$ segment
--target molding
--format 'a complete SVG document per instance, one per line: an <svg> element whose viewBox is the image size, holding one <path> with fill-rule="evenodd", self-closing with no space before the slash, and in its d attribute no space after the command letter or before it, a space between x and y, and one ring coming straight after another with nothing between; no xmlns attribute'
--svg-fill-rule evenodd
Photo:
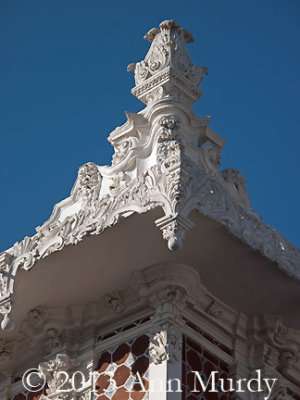
<svg viewBox="0 0 300 400"><path fill-rule="evenodd" d="M150 353L153 365L162 365L166 363L167 368L178 365L181 355L182 335L185 335L231 366L231 376L246 377L252 370L264 368L270 376L280 376L283 388L288 387L298 394L299 378L299 333L286 328L277 317L265 316L247 316L238 312L227 306L209 293L202 285L198 273L192 268L182 264L165 263L152 266L133 274L127 290L119 293L124 303L124 311L117 313L111 313L110 306L106 304L106 312L102 312L105 302L104 297L100 302L61 310L48 307L37 307L29 312L22 326L22 333L26 338L21 336L19 343L3 342L5 348L9 348L16 363L14 368L20 368L19 359L21 354L23 360L36 359L35 363L31 361L29 367L35 364L47 365L58 354L62 354L70 359L81 360L84 367L89 363L95 363L98 355L107 349L115 348L120 344L142 335L150 335ZM292 351L297 361L282 368L279 357L277 363L271 365L266 350L271 347L280 352ZM48 351L45 347L49 338L54 341L54 349ZM212 312L213 306L222 311L221 320ZM15 395L20 388L20 382L11 385ZM63 341L62 346L55 347L58 336ZM73 328L76 319L78 328ZM110 319L106 318L108 313L112 314ZM42 352L38 349L41 344L43 348ZM193 330L192 324L199 328ZM39 351L32 353L32 349ZM7 376L14 375L7 372Z"/></svg>
<svg viewBox="0 0 300 400"><path fill-rule="evenodd" d="M142 100L148 96L148 105L140 114L127 113L128 121L112 133L109 139L116 151L111 166L102 167L90 162L81 167L70 197L57 204L49 220L36 229L37 233L32 237L27 237L0 255L0 313L3 317L1 328L8 330L14 327L10 315L13 306L15 278L20 269L30 272L39 260L69 245L75 245L88 236L101 234L105 229L114 225L121 219L136 213L144 213L156 207L161 207L165 215L155 222L172 251L183 245L185 234L193 225L188 216L194 209L222 224L230 232L253 249L275 263L279 269L294 279L300 279L300 252L280 234L264 223L251 207L245 179L240 172L232 168L219 172L221 153L225 141L209 127L210 117L196 117L190 105L192 99L199 97L201 79L206 70L191 63L185 45L193 37L173 21L164 21L160 26L160 30L151 30L146 36L152 43L145 60L129 68L134 69L137 86L134 91ZM166 82L160 79L167 73Z"/></svg>
<svg viewBox="0 0 300 400"><path fill-rule="evenodd" d="M185 45L193 40L191 33L181 28L176 21L163 21L159 27L160 29L153 28L145 35L145 39L149 40L151 44L150 48L144 60L135 64L130 64L127 71L134 71L136 87L132 91L133 94L146 104L153 101L162 96L174 96L184 98L187 102L192 103L198 100L202 93L200 86L203 74L208 74L207 68L194 65L191 61ZM158 88L160 89L154 93L153 89Z"/></svg>

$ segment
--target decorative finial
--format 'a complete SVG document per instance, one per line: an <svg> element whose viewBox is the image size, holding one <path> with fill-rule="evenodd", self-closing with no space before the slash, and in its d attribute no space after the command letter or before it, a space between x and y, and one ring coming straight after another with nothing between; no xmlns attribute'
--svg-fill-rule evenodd
<svg viewBox="0 0 300 400"><path fill-rule="evenodd" d="M186 30L181 28L177 22L172 20L162 21L159 28L153 28L143 37L151 42L151 46L144 60L135 64L130 64L127 69L135 72L135 80L136 86L132 89L132 93L143 102L147 104L164 97L175 97L184 98L185 101L191 104L198 100L202 93L200 86L203 74L208 74L207 68L194 65L191 60L184 44L193 42L192 34Z"/></svg>

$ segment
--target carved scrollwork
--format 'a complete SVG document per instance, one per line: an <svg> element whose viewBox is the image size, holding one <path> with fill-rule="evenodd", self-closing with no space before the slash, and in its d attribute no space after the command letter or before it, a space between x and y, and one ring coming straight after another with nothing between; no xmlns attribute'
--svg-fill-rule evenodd
<svg viewBox="0 0 300 400"><path fill-rule="evenodd" d="M162 98L164 94L164 90L163 87L157 87L159 88L155 88L149 92L146 96L146 101L149 105L154 102L157 101Z"/></svg>
<svg viewBox="0 0 300 400"><path fill-rule="evenodd" d="M297 364L300 358L300 344L297 338L297 333L293 333L278 320L265 316L264 323L264 329L260 335L260 336L264 343L264 362L276 369L286 376L293 376L298 373L299 367Z"/></svg>
<svg viewBox="0 0 300 400"><path fill-rule="evenodd" d="M128 140L126 140L117 145L115 145L115 153L113 156L112 161L112 165L114 165L118 163L125 158L128 153L130 146L130 141Z"/></svg>
<svg viewBox="0 0 300 400"><path fill-rule="evenodd" d="M101 188L102 178L100 173L96 164L91 162L88 162L79 168L77 181L76 182L73 191L75 198L81 197L85 203L91 203L97 199Z"/></svg>
<svg viewBox="0 0 300 400"><path fill-rule="evenodd" d="M153 41L155 37L159 31L159 29L155 28L150 29L145 35L144 38L145 40L149 40L150 42L154 42Z"/></svg>
<svg viewBox="0 0 300 400"><path fill-rule="evenodd" d="M161 331L156 333L155 333L150 344L149 349L149 353L151 358L155 365L156 364L160 364L168 359L167 344L167 332L165 331Z"/></svg>
<svg viewBox="0 0 300 400"><path fill-rule="evenodd" d="M183 79L189 81L192 87L188 89L186 85L183 91L179 85L170 85L163 81L161 82L161 86L164 87L166 95L176 97L181 97L186 91L190 91L191 96L200 97L201 93L199 90L203 74L207 74L207 68L193 65L186 49L185 44L194 41L191 33L181 28L176 21L167 20L160 23L160 29L155 28L150 30L145 36L145 39L150 40L151 46L144 60L135 64L131 64L127 67L129 71L134 71L135 75L135 82L138 87L147 84L143 90L147 91L151 90L156 86L158 82L156 78L161 74L165 74L165 71L169 68L174 69L174 73ZM149 100L146 93L146 102ZM139 97L138 92L133 93Z"/></svg>
<svg viewBox="0 0 300 400"><path fill-rule="evenodd" d="M4 252L5 253L0 254L0 298L5 295L8 291L8 282L9 272L11 265L11 258L12 258L8 253Z"/></svg>
<svg viewBox="0 0 300 400"><path fill-rule="evenodd" d="M18 243L11 249L0 255L0 312L4 318L1 324L3 328L13 327L9 318L15 276L19 268L29 271L37 261L69 245L76 245L87 236L100 234L105 229L117 223L122 216L126 217L134 213L143 213L155 207L161 207L164 213L163 217L156 221L170 249L174 250L182 244L185 233L193 225L188 217L191 211L196 210L221 223L241 240L273 261L285 272L295 279L300 278L300 252L281 235L263 223L261 218L252 211L244 177L234 168L219 172L221 150L224 142L208 125L208 118L204 121L193 114L190 104L201 96L199 85L204 69L193 65L188 56L185 45L192 40L192 36L173 21L163 21L159 29L152 30L146 35L152 44L144 61L130 66L135 72L138 86L132 90L137 97L150 103L141 113L129 115L127 123L112 132L110 140L115 149L111 167L99 167L93 163L87 163L79 169L78 176L70 197L56 206L50 219L42 226L37 228L37 234ZM279 347L278 338L273 338Z"/></svg>
<svg viewBox="0 0 300 400"><path fill-rule="evenodd" d="M116 290L106 294L104 297L105 302L110 308L113 312L118 313L122 312L123 311L125 307L122 299L120 293Z"/></svg>
<svg viewBox="0 0 300 400"><path fill-rule="evenodd" d="M215 144L209 141L205 141L200 148L201 156L199 160L200 169L203 169L205 172L210 173L213 175L216 175L220 166L221 160L221 148L219 147Z"/></svg>
<svg viewBox="0 0 300 400"><path fill-rule="evenodd" d="M68 244L76 244L88 235L100 234L107 226L115 225L122 214L128 212L144 212L158 205L165 210L166 216L157 222L157 226L161 229L170 249L175 249L181 245L185 233L192 225L185 216L193 209L197 209L204 214L220 220L228 229L248 243L254 248L259 249L270 258L285 261L284 268L291 273L296 273L295 266L295 261L299 255L294 250L294 258L284 257L290 251L287 244L276 232L265 226L261 219L252 212L250 214L238 204L234 200L218 180L207 173L197 170L197 166L182 153L181 145L173 136L178 125L177 119L161 119L161 134L167 136L158 136L157 164L127 185L116 185L114 195L107 195L93 202L93 210L83 209L59 223L52 224L52 229L42 231L31 240L27 237L22 243L14 246L14 254L10 268L5 263L1 275L1 286L2 294L7 293L9 282L10 271L23 267L27 270L31 268L36 260L61 249ZM1 304L0 311L5 317L1 325L7 327L12 324L8 317L11 307L10 299Z"/></svg>
<svg viewBox="0 0 300 400"><path fill-rule="evenodd" d="M12 307L12 302L11 298L6 298L1 302L0 303L0 314L2 314L4 318L3 319L1 323L1 328L4 330L8 330L13 329L14 325L13 321L11 320L10 315L9 317Z"/></svg>
<svg viewBox="0 0 300 400"><path fill-rule="evenodd" d="M279 358L279 352L277 349L270 346L266 346L265 355L264 359L266 363L272 367L277 367Z"/></svg>
<svg viewBox="0 0 300 400"><path fill-rule="evenodd" d="M149 348L149 352L151 359L154 364L160 364L165 361L175 362L181 360L182 350L182 335L179 329L175 326L171 324L165 324L159 332L154 333L150 342Z"/></svg>
<svg viewBox="0 0 300 400"><path fill-rule="evenodd" d="M273 334L273 338L274 342L280 346L288 346L292 344L292 341L290 337L290 333L288 328L284 326L280 325L278 325L276 330L275 330Z"/></svg>
<svg viewBox="0 0 300 400"><path fill-rule="evenodd" d="M138 144L138 140L133 137L129 137L121 140L112 141L112 145L114 146L115 152L112 158L112 166L114 166L120 163L124 160L125 160L130 151L134 149Z"/></svg>
<svg viewBox="0 0 300 400"><path fill-rule="evenodd" d="M168 246L170 250L174 250L181 247L183 243L184 236L186 231L194 225L189 220L174 216L174 217L163 218L157 221L156 220L156 225L161 229L163 234L163 238L168 241Z"/></svg>
<svg viewBox="0 0 300 400"><path fill-rule="evenodd" d="M159 121L159 125L165 128L169 131L172 131L178 127L179 123L179 119L177 116L171 115L165 115L167 116L162 116L160 120Z"/></svg>
<svg viewBox="0 0 300 400"><path fill-rule="evenodd" d="M27 271L31 269L39 255L38 246L38 236L32 237L34 238L26 237L20 242L15 243L13 247L13 253L15 258L14 258L12 270L21 268Z"/></svg>
<svg viewBox="0 0 300 400"><path fill-rule="evenodd" d="M231 168L221 171L221 173L225 181L229 188L230 192L236 199L241 205L242 207L248 211L251 211L251 205L248 193L246 186L246 180L242 174L237 170L233 168Z"/></svg>
<svg viewBox="0 0 300 400"><path fill-rule="evenodd" d="M161 173L166 173L173 172L175 168L180 166L181 156L181 143L175 131L179 124L179 120L176 116L163 116L158 123L162 126L162 130L158 138L157 161L158 165L161 169ZM175 191L179 180L175 178L172 183L174 183L173 188ZM176 174L179 179L179 170L171 174L173 179L175 174Z"/></svg>
<svg viewBox="0 0 300 400"><path fill-rule="evenodd" d="M66 376L71 376L71 373L77 369L81 365L81 361L76 359L72 359L65 354L57 354L55 359L39 364L38 368L41 373L45 378L48 386L47 392L47 396L51 396L51 398L55 398L51 395L55 395L63 384L65 391L68 393L63 393L59 392L59 399L67 399L72 393L72 389L70 380L66 380ZM65 371L66 375L63 375Z"/></svg>

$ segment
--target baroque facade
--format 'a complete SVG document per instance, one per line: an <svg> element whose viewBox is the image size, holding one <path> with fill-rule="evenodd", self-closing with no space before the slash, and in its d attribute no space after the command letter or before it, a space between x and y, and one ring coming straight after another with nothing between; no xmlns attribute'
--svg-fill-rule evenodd
<svg viewBox="0 0 300 400"><path fill-rule="evenodd" d="M0 339L0 400L142 400L251 399L300 400L300 330L299 305L300 251L264 222L252 209L243 175L235 169L220 170L220 159L225 140L209 127L210 117L197 117L190 106L202 96L200 85L207 68L193 65L185 45L193 41L192 34L173 21L163 21L158 28L151 29L144 37L152 43L144 60L128 66L128 70L134 72L135 86L131 92L147 106L138 113L127 113L127 122L113 131L108 138L115 150L111 166L99 166L89 161L79 169L78 177L69 197L56 205L49 220L37 228L34 237L27 237L0 255L0 312L2 316ZM234 386L241 378L247 387L228 386L231 378ZM268 390L268 379L274 380L272 390ZM217 383L213 388L214 371ZM259 373L261 380L254 378Z"/></svg>

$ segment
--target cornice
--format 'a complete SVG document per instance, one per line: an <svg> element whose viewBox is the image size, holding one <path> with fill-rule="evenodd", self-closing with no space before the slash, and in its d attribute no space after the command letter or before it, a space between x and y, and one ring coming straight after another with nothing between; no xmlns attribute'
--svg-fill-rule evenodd
<svg viewBox="0 0 300 400"><path fill-rule="evenodd" d="M184 335L199 344L222 360L235 368L237 376L243 370L248 371L262 368L272 376L275 374L299 385L300 358L299 332L286 328L277 317L265 315L257 316L249 316L231 308L206 289L201 282L198 273L188 265L173 263L164 263L149 267L133 274L126 290L117 294L113 292L104 296L98 303L77 305L70 307L58 307L40 306L30 311L24 319L19 338L13 341L9 340L0 340L0 366L7 377L15 377L27 368L53 360L60 354L66 354L69 358L84 360L88 363L95 359L95 355L141 335L147 334L151 340L150 352L154 363L159 363L167 357L176 359L179 348L176 341L172 346L164 346L164 335ZM113 313L108 299L112 297L123 298L122 312L118 306ZM17 393L19 389L18 382L13 389L13 393Z"/></svg>
<svg viewBox="0 0 300 400"><path fill-rule="evenodd" d="M41 259L70 245L76 245L86 237L99 234L118 223L120 219L126 218L134 213L141 214L157 207L161 208L165 215L155 222L172 251L183 245L185 232L194 225L189 216L192 211L196 210L223 225L230 233L274 263L274 268L278 268L295 280L300 278L300 251L280 234L270 227L252 210L246 186L246 180L240 172L234 169L219 170L221 154L225 141L209 127L210 117L195 117L186 93L191 97L199 89L204 70L194 66L187 55L185 47L188 35L174 23L166 20L161 26L164 37L156 31L145 63L131 67L138 75L137 86L147 101L147 108L138 114L127 113L128 122L111 133L109 139L115 150L111 166L100 167L91 161L80 168L76 182L69 197L56 205L49 220L37 228L34 236L25 238L0 255L0 314L4 315L1 325L4 330L13 327L10 315L13 305L15 276L21 269L29 272ZM164 58L155 64L154 58L157 52ZM140 69L151 68L144 77ZM161 76L167 72L167 83L161 80Z"/></svg>

